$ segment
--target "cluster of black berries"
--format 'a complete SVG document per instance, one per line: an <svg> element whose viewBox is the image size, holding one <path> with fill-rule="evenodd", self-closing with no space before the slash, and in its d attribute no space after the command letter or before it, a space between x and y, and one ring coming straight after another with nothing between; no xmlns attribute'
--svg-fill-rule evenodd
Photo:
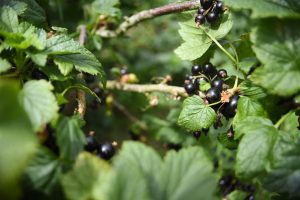
<svg viewBox="0 0 300 200"><path fill-rule="evenodd" d="M239 180L234 177L230 175L229 175L222 177L219 181L219 186L222 193L224 197L228 195L230 193L235 190L240 190L245 192L249 194L245 199L246 200L255 200L254 194L255 190L255 186L254 186L250 184L241 183Z"/></svg>
<svg viewBox="0 0 300 200"><path fill-rule="evenodd" d="M89 133L86 137L87 143L84 148L85 148L86 151L91 152L96 152L98 157L100 157L106 160L109 160L114 156L115 152L114 146L110 143L108 142L102 143L104 144L99 144L96 138L95 137L93 132L91 133Z"/></svg>
<svg viewBox="0 0 300 200"><path fill-rule="evenodd" d="M204 22L206 21L211 24L217 21L221 14L223 13L224 9L224 5L222 1L210 0L200 0L201 7L198 9L197 14L195 18L195 22L199 25L206 23Z"/></svg>

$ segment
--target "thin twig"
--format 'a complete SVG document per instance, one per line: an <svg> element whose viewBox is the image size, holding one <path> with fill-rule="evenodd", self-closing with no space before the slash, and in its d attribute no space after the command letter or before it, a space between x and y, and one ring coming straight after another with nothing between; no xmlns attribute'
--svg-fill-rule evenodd
<svg viewBox="0 0 300 200"><path fill-rule="evenodd" d="M191 0L193 1L188 1L180 3L174 3L155 8L149 10L145 10L135 14L130 17L125 17L125 21L121 23L117 29L115 30L106 30L108 29L102 27L96 31L96 34L107 38L115 37L121 34L126 32L127 30L141 22L145 21L145 20L154 18L159 16L191 10L194 10L200 7L200 0Z"/></svg>
<svg viewBox="0 0 300 200"><path fill-rule="evenodd" d="M81 119L83 119L86 111L86 101L85 92L81 89L77 89L76 93L76 97L78 104L78 108L74 111L77 112L79 114ZM79 44L83 46L86 40L87 35L87 31L86 26L82 25L80 26L79 27L80 34L79 37ZM83 74L81 73L77 76L79 76L79 78L83 78Z"/></svg>
<svg viewBox="0 0 300 200"><path fill-rule="evenodd" d="M107 81L106 88L110 90L120 90L134 92L143 93L158 92L167 93L176 97L180 96L185 97L189 96L188 95L183 87L173 86L171 86L163 84L130 84L122 83L115 81ZM205 97L205 94L201 92L199 94L201 98Z"/></svg>
<svg viewBox="0 0 300 200"><path fill-rule="evenodd" d="M113 105L120 111L131 121L134 123L136 123L142 130L146 131L148 130L147 126L136 117L128 111L125 107L126 106L124 106L118 102L119 101L114 100Z"/></svg>

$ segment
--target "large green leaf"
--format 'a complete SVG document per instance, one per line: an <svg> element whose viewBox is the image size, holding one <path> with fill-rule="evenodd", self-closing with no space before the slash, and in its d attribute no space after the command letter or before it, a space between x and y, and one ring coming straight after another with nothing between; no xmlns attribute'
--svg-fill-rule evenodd
<svg viewBox="0 0 300 200"><path fill-rule="evenodd" d="M264 66L256 70L252 76L252 80L265 88L270 92L277 95L288 96L292 95L300 91L300 87L299 83L300 77L300 39L299 41L300 31L294 27L300 27L300 20L276 20L270 19L268 20L262 20L251 34L251 39L254 44L254 50L257 56Z"/></svg>
<svg viewBox="0 0 300 200"><path fill-rule="evenodd" d="M34 0L18 0L27 4L26 10L20 16L26 20L32 23L37 26L42 27L46 27L47 24L46 19L46 14L42 7Z"/></svg>
<svg viewBox="0 0 300 200"><path fill-rule="evenodd" d="M236 166L235 167L237 176L243 179L250 179L260 174L265 172L268 167L269 167L271 159L271 155L276 138L278 133L276 129L272 126L262 124L258 124L248 123L247 132L243 137L238 147Z"/></svg>
<svg viewBox="0 0 300 200"><path fill-rule="evenodd" d="M263 185L269 190L278 193L282 194L284 197L292 199L299 199L300 195L299 186L300 188L300 144L298 143L294 144L290 142L286 147L285 151L283 151L283 156L282 154L281 159L276 162L275 166L273 166L270 172L265 180Z"/></svg>
<svg viewBox="0 0 300 200"><path fill-rule="evenodd" d="M43 127L57 116L58 106L54 94L50 91L54 89L50 83L43 80L35 81L37 80L33 80L25 83L25 84L20 97L23 105L30 119L35 131L41 130Z"/></svg>
<svg viewBox="0 0 300 200"><path fill-rule="evenodd" d="M119 154L115 159L114 164L114 169L116 172L115 181L111 184L113 185L110 197L109 199L114 200L118 200L120 199L125 200L154 199L158 199L160 194L159 181L159 174L161 162L161 159L157 153L152 149L140 143L132 142L127 142L123 144L122 149Z"/></svg>
<svg viewBox="0 0 300 200"><path fill-rule="evenodd" d="M172 151L168 152L165 158L160 172L161 176L161 184L160 186L162 190L161 198L159 199L166 200L176 200L187 199L192 200L205 199L209 199L211 200L216 199L215 195L217 183L217 177L212 173L213 169L213 164L208 158L203 149L199 147L189 147L178 152Z"/></svg>
<svg viewBox="0 0 300 200"><path fill-rule="evenodd" d="M48 149L43 147L39 149L39 150L33 158L28 166L27 165L25 176L25 180L29 186L31 190L38 191L48 195L56 196L55 191L56 193L59 189L59 183L60 175L61 177L63 171L62 164L58 158Z"/></svg>
<svg viewBox="0 0 300 200"><path fill-rule="evenodd" d="M0 101L0 161L0 199L16 199L20 193L19 186L19 181L26 165L36 149L37 144L37 140L33 133L33 131L29 120L25 112L18 101L18 88L16 82L6 82L0 81L0 92L1 96Z"/></svg>
<svg viewBox="0 0 300 200"><path fill-rule="evenodd" d="M300 18L300 4L298 0L250 0L252 1L246 0L224 0L225 4L229 6L230 7L238 9L251 9L252 11L252 17L256 18L267 17L291 18Z"/></svg>
<svg viewBox="0 0 300 200"><path fill-rule="evenodd" d="M89 199L98 200L104 200L108 199L107 194L108 196L109 187L113 187L115 186L110 184L111 176L111 168L108 163L89 153L83 152L77 157L76 162L72 170L63 176L61 180L65 195L66 195L67 199L74 200L91 200Z"/></svg>
<svg viewBox="0 0 300 200"><path fill-rule="evenodd" d="M174 51L181 59L186 60L195 60L203 55L209 48L213 42L211 38L207 34L216 39L220 39L226 36L231 29L233 24L230 12L226 12L222 17L221 21L215 25L209 26L203 26L199 28L195 23L193 19L183 23L179 23L180 27L179 33L185 42L179 47Z"/></svg>
<svg viewBox="0 0 300 200"><path fill-rule="evenodd" d="M75 160L76 156L83 150L83 147L86 142L86 140L84 134L81 129L80 124L80 120L81 120L78 116L74 116L70 118L66 117L61 117L57 125L56 134L56 138L60 151L60 156L65 159L68 160Z"/></svg>
<svg viewBox="0 0 300 200"><path fill-rule="evenodd" d="M198 131L202 129L206 129L210 127L212 125L216 118L216 114L214 110L212 108L205 104L203 100L198 96L194 95L194 96L186 98L183 104L183 108L178 119L178 124L183 127L190 131Z"/></svg>

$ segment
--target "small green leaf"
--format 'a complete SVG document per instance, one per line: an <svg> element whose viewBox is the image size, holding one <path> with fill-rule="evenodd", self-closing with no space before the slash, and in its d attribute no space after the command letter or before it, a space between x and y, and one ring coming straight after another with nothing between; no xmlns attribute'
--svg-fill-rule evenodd
<svg viewBox="0 0 300 200"><path fill-rule="evenodd" d="M21 101L30 119L35 131L40 131L43 127L57 116L58 106L54 94L50 91L54 89L50 83L43 80L35 81L32 80L25 83L24 87L21 94Z"/></svg>
<svg viewBox="0 0 300 200"><path fill-rule="evenodd" d="M199 29L193 19L183 23L179 23L180 27L179 33L185 42L179 47L174 51L181 59L185 60L189 60L191 61L201 57L209 48L213 42L211 38L206 35L206 32L216 39L220 39L226 36L231 29L233 24L230 12L226 12L222 17L221 21L215 25L211 26L204 26Z"/></svg>
<svg viewBox="0 0 300 200"><path fill-rule="evenodd" d="M97 13L99 14L112 16L116 16L116 15L120 14L120 10L117 8L115 7L119 4L119 0L95 0L92 5L92 6Z"/></svg>
<svg viewBox="0 0 300 200"><path fill-rule="evenodd" d="M227 197L226 199L231 200L245 200L248 195L247 193L239 190L234 190L236 191L231 192Z"/></svg>
<svg viewBox="0 0 300 200"><path fill-rule="evenodd" d="M76 157L83 149L83 147L86 142L86 140L84 134L81 129L80 124L81 124L80 120L77 116L73 116L72 118L65 117L61 117L57 125L56 132L57 133L56 138L60 151L60 156L65 159L73 161Z"/></svg>
<svg viewBox="0 0 300 200"><path fill-rule="evenodd" d="M67 199L78 200L91 200L89 199L98 200L105 200L109 198L107 197L109 188L114 186L110 184L111 176L111 168L108 163L89 153L83 152L77 157L73 170L62 176L61 182Z"/></svg>
<svg viewBox="0 0 300 200"><path fill-rule="evenodd" d="M214 110L212 108L205 104L203 100L198 96L194 95L194 96L186 98L183 104L183 108L178 119L178 124L186 129L190 131L197 131L208 128L212 125L216 118L216 114Z"/></svg>
<svg viewBox="0 0 300 200"><path fill-rule="evenodd" d="M1 73L5 72L11 68L11 64L5 59L0 58L0 73Z"/></svg>
<svg viewBox="0 0 300 200"><path fill-rule="evenodd" d="M254 50L257 56L264 66L255 70L251 77L253 82L267 89L270 93L282 96L290 96L300 91L299 78L300 80L300 48L297 48L300 44L299 38L300 34L299 30L294 28L300 26L299 20L279 20L269 19L260 21L257 27L251 34L251 40L254 44Z"/></svg>
<svg viewBox="0 0 300 200"><path fill-rule="evenodd" d="M218 140L225 148L232 149L236 149L238 146L238 140L234 140L234 138L232 137L228 137L227 133L220 133L218 136Z"/></svg>
<svg viewBox="0 0 300 200"><path fill-rule="evenodd" d="M61 60L55 59L54 58L54 62L58 67L61 73L66 76L67 75L73 70L73 64L69 63L59 61Z"/></svg>
<svg viewBox="0 0 300 200"><path fill-rule="evenodd" d="M259 86L258 86L254 84L250 81L243 81L239 86L240 91L243 96L246 96L254 100L257 100L267 96L267 95L264 89Z"/></svg>

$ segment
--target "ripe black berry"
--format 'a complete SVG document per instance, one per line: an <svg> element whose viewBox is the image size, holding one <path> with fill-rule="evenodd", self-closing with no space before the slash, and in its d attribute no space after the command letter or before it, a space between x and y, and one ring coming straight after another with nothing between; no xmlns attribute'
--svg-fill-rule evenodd
<svg viewBox="0 0 300 200"><path fill-rule="evenodd" d="M182 148L182 145L181 144L169 143L168 142L167 147L168 149L178 151Z"/></svg>
<svg viewBox="0 0 300 200"><path fill-rule="evenodd" d="M98 151L98 156L106 160L108 160L112 158L115 153L115 150L112 144L108 142L104 143L100 145L98 150L99 152Z"/></svg>
<svg viewBox="0 0 300 200"><path fill-rule="evenodd" d="M231 118L235 116L237 106L239 97L238 95L235 95L231 97L229 103L225 105L223 111L222 109L222 114L227 118Z"/></svg>
<svg viewBox="0 0 300 200"><path fill-rule="evenodd" d="M226 78L227 76L227 71L224 69L220 69L218 72L218 76L222 78Z"/></svg>
<svg viewBox="0 0 300 200"><path fill-rule="evenodd" d="M88 74L85 74L85 79L86 83L90 84L96 81L96 76Z"/></svg>
<svg viewBox="0 0 300 200"><path fill-rule="evenodd" d="M197 14L202 14L203 15L204 14L206 10L203 8L199 8L197 12Z"/></svg>
<svg viewBox="0 0 300 200"><path fill-rule="evenodd" d="M250 195L248 198L248 200L255 200L255 199L254 195Z"/></svg>
<svg viewBox="0 0 300 200"><path fill-rule="evenodd" d="M210 63L208 63L204 65L203 68L203 73L208 76L213 77L216 75L217 75L217 71L214 66Z"/></svg>
<svg viewBox="0 0 300 200"><path fill-rule="evenodd" d="M199 139L201 135L201 132L199 131L195 131L194 133L193 131L193 136L197 139Z"/></svg>
<svg viewBox="0 0 300 200"><path fill-rule="evenodd" d="M220 90L221 92L223 88L223 86L224 81L223 80L219 78L215 78L211 83L211 86Z"/></svg>
<svg viewBox="0 0 300 200"><path fill-rule="evenodd" d="M192 94L196 94L194 93L198 90L197 89L193 83L186 83L184 86L185 89L187 93L191 95Z"/></svg>
<svg viewBox="0 0 300 200"><path fill-rule="evenodd" d="M205 23L205 16L201 14L198 14L195 18L195 22L200 25Z"/></svg>
<svg viewBox="0 0 300 200"><path fill-rule="evenodd" d="M125 75L128 74L128 69L124 67L124 69L123 67L120 71L121 75Z"/></svg>
<svg viewBox="0 0 300 200"><path fill-rule="evenodd" d="M185 80L189 80L189 81L193 80L193 76L188 74L187 74L185 78Z"/></svg>
<svg viewBox="0 0 300 200"><path fill-rule="evenodd" d="M214 12L210 12L206 15L206 19L208 23L212 23L216 22L218 18L218 14Z"/></svg>
<svg viewBox="0 0 300 200"><path fill-rule="evenodd" d="M221 97L220 90L216 88L211 88L207 91L206 95L206 99L207 99L209 103L214 103L220 101Z"/></svg>
<svg viewBox="0 0 300 200"><path fill-rule="evenodd" d="M31 74L32 78L38 80L39 80L43 79L48 81L49 80L46 74L45 74L41 71L37 69L34 69Z"/></svg>
<svg viewBox="0 0 300 200"><path fill-rule="evenodd" d="M213 3L213 0L200 0L201 5L205 10L211 7Z"/></svg>
<svg viewBox="0 0 300 200"><path fill-rule="evenodd" d="M192 74L195 75L199 75L202 69L203 68L199 65L194 65L191 70Z"/></svg>
<svg viewBox="0 0 300 200"><path fill-rule="evenodd" d="M220 13L222 13L224 9L224 5L222 1L217 1L216 5L215 3L214 11L219 14Z"/></svg>
<svg viewBox="0 0 300 200"><path fill-rule="evenodd" d="M87 143L84 148L85 150L89 152L93 152L97 150L99 144L98 143L96 139L93 135L87 135L86 137Z"/></svg>

